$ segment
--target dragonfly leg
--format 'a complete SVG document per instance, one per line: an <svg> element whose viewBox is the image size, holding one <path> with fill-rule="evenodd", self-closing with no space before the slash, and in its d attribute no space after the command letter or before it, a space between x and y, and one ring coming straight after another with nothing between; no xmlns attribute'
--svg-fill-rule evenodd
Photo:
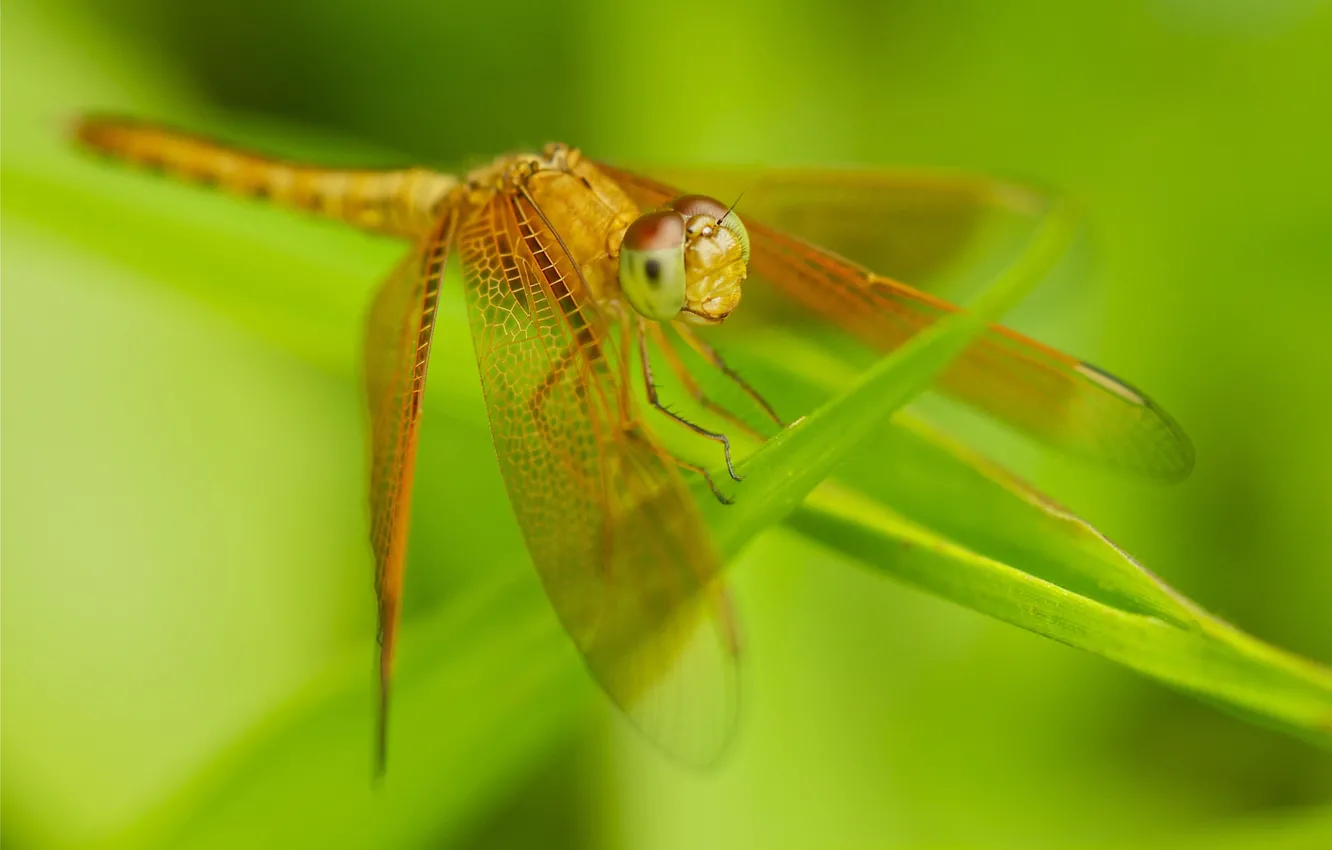
<svg viewBox="0 0 1332 850"><path fill-rule="evenodd" d="M661 457L684 469L694 472L702 476L717 500L724 505L732 505L735 501L723 493L717 486L713 478L705 467L680 458L655 446L649 446ZM628 429L626 433L631 438L647 443L641 433L634 429Z"/></svg>
<svg viewBox="0 0 1332 850"><path fill-rule="evenodd" d="M688 393L705 409L720 415L729 422L759 441L767 440L765 436L726 407L714 401L705 393L667 337L659 324L654 324L649 327L649 332L662 351L669 367Z"/></svg>
<svg viewBox="0 0 1332 850"><path fill-rule="evenodd" d="M647 343L647 333L639 332L638 340L641 368L649 403L660 412L699 435L718 442L722 445L728 473L734 481L741 481L743 477L736 473L732 460L729 440L724 434L710 431L680 416L663 405L659 400L652 372Z"/></svg>
<svg viewBox="0 0 1332 850"><path fill-rule="evenodd" d="M682 468L692 471L701 475L718 501L724 505L732 505L735 501L720 491L710 473L703 466L685 460L670 454L669 459Z"/></svg>
<svg viewBox="0 0 1332 850"><path fill-rule="evenodd" d="M689 346L743 390L750 398L754 400L777 425L784 428L786 424L767 401L742 377L728 366L720 354L700 338L692 329L680 322L675 322L673 326L676 332Z"/></svg>
<svg viewBox="0 0 1332 850"><path fill-rule="evenodd" d="M621 327L622 331L618 346L620 378L620 383L618 399L622 421L626 423L634 422L635 418L631 403L632 381L631 365L632 361L632 350L637 333L641 331L636 322L624 316Z"/></svg>

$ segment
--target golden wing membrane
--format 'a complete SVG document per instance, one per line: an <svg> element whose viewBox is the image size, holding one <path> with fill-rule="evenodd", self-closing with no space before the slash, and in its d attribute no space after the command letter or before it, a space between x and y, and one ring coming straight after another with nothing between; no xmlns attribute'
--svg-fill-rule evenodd
<svg viewBox="0 0 1332 850"><path fill-rule="evenodd" d="M371 539L376 563L375 584L378 603L378 625L380 648L380 694L377 766L382 772L386 755L388 703L401 596L419 421L439 289L455 227L455 215L449 214L397 268L376 293L367 320L363 365L371 432L371 480L370 485Z"/></svg>
<svg viewBox="0 0 1332 850"><path fill-rule="evenodd" d="M887 267L928 275L938 270L971 239L984 220L987 206L1038 218L1045 208L1038 194L998 182L916 178L902 175L844 172L820 175L812 172L774 173L754 177L754 187L745 191L741 212L751 239L750 286L765 284L880 351L889 351L958 307L878 273L859 263L806 241L816 237ZM993 327L968 348L939 379L937 388L1061 450L1123 469L1169 480L1186 478L1193 466L1193 446L1169 414L1136 389L1095 367L1001 326ZM661 182L602 165L638 203L651 209L682 193ZM915 247L891 234L875 245L872 228L897 226L920 235ZM825 203L842 203L855 212L849 236L838 231L835 222L848 220ZM804 229L794 236L765 223L764 211ZM911 223L910 209L929 210L921 219L932 224ZM744 177L731 177L732 185L743 183ZM886 212L876 215L876 202ZM863 178L863 191L854 187Z"/></svg>
<svg viewBox="0 0 1332 850"><path fill-rule="evenodd" d="M731 733L736 701L735 636L720 576L721 562L676 469L629 413L623 400L631 382L618 370L617 342L554 229L523 189L498 194L462 227L459 242L473 336L499 466L527 546L553 607L600 685L642 731L682 761L703 764L716 758Z"/></svg>
<svg viewBox="0 0 1332 850"><path fill-rule="evenodd" d="M1041 212L1049 207L1049 198L1034 189L1009 182L941 172L833 169L691 170L654 171L654 177L667 186L680 186L727 201L739 200L738 209L746 221L753 219L886 276L926 288L959 263L966 263L971 249L1002 221L1033 225Z"/></svg>

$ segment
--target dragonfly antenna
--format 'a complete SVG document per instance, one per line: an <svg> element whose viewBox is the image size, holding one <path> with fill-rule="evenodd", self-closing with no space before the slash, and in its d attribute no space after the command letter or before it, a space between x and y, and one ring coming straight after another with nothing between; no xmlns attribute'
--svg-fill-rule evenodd
<svg viewBox="0 0 1332 850"><path fill-rule="evenodd" d="M738 204L747 190L742 190L733 203L728 208L725 214L718 220L718 224L721 224L728 217Z"/></svg>

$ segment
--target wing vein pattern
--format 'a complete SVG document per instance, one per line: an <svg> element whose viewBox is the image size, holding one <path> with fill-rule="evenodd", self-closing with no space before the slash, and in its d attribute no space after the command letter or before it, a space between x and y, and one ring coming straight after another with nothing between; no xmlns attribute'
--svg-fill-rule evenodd
<svg viewBox="0 0 1332 850"><path fill-rule="evenodd" d="M1188 476L1193 464L1193 447L1185 434L1166 412L1140 391L1095 367L1004 327L992 326L939 377L938 389L1058 449L1131 471L1172 480ZM751 273L747 286L768 286L879 351L892 351L917 332L959 308L819 247L805 234L828 235L821 219L837 220L835 211L817 205L822 181L818 173L776 171L756 176L740 208L751 238ZM870 250L875 205L890 211L889 222L907 222L905 198L914 198L921 205L950 208L955 219L978 216L983 206L1006 206L1034 219L1044 212L1033 196L1002 184L975 183L970 191L960 191L958 181L938 183L936 192L929 182L903 180L899 193L888 176L867 174L862 181L867 189L854 193L855 175L837 174L837 196L858 211L858 244L878 257L885 252ZM636 202L649 210L681 195L679 190L658 181L602 164ZM883 233L884 247L901 255L900 268L933 266L938 258L919 251L913 256L899 234ZM955 246L964 227L959 225L932 235L939 246ZM771 226L790 219L805 231L789 234ZM761 210L756 222L744 211L749 205ZM764 212L775 220L765 224Z"/></svg>
<svg viewBox="0 0 1332 850"><path fill-rule="evenodd" d="M439 294L448 253L456 228L456 214L448 213L377 291L368 316L363 363L371 437L371 477L370 485L371 541L376 563L375 584L378 603L378 636L380 647L379 766L382 771L386 753L387 713L411 509L411 499L419 423Z"/></svg>
<svg viewBox="0 0 1332 850"><path fill-rule="evenodd" d="M619 344L608 318L591 294L570 254L532 197L521 189L498 193L461 228L459 246L475 349L500 469L527 546L554 609L600 685L642 732L681 760L705 764L721 753L733 725L736 697L734 632L720 579L720 564L697 508L675 468L638 421L626 419L618 403L626 376L616 368Z"/></svg>

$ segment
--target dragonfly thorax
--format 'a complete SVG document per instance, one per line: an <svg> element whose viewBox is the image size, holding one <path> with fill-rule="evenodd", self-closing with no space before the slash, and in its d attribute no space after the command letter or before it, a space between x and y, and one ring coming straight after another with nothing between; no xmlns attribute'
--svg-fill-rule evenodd
<svg viewBox="0 0 1332 850"><path fill-rule="evenodd" d="M506 156L468 174L458 190L469 210L483 210L496 193L513 196L516 204L531 203L543 225L560 234L562 247L581 274L581 281L601 303L623 298L635 312L653 321L671 321L677 318L700 324L715 324L724 320L739 303L749 261L748 233L734 211L715 199L701 195L683 195L658 209L643 212L616 182L574 148L556 144L545 147L541 155L523 154Z"/></svg>

